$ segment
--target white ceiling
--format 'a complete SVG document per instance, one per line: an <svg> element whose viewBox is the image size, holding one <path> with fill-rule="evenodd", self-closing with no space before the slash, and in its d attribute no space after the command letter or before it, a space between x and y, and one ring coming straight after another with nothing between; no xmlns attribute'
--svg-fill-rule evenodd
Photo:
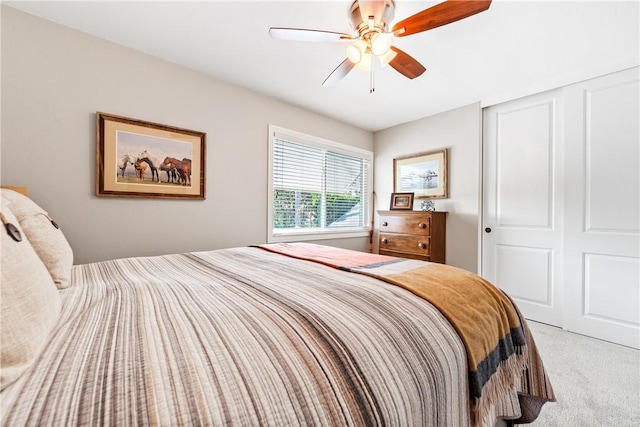
<svg viewBox="0 0 640 427"><path fill-rule="evenodd" d="M375 73L375 94L369 94L369 73L355 69L344 79L333 86L323 87L322 82L345 57L345 44L292 42L271 38L268 33L269 26L307 28L351 33L348 15L352 0L307 1L236 1L117 1L53 1L3 2L15 8L198 71L252 90L320 113L367 130L374 131L476 102L484 106L542 91L640 64L640 1L533 1L495 0L487 11L440 28L394 40L394 44L421 62L428 70L421 76L411 81L388 66ZM396 0L395 23L440 1Z"/></svg>

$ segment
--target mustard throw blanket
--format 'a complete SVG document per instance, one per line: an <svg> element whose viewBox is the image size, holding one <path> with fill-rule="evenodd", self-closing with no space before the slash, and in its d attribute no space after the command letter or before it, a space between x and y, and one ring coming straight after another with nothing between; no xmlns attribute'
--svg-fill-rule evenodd
<svg viewBox="0 0 640 427"><path fill-rule="evenodd" d="M255 245L266 250L297 258L321 263L336 268L371 276L404 288L430 302L448 319L459 335L466 349L469 369L469 384L472 407L472 415L481 421L503 393L514 388L527 364L525 335L517 312L510 300L503 292L475 274L452 266L354 251L305 243Z"/></svg>

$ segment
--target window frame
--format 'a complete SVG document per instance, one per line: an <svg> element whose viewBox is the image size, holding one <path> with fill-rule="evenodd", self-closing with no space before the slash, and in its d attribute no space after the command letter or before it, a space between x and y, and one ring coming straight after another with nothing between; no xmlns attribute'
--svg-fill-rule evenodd
<svg viewBox="0 0 640 427"><path fill-rule="evenodd" d="M365 237L369 236L369 226L372 216L372 210L370 204L372 198L373 152L363 149L276 126L269 124L268 151L268 172L267 223L267 242L272 243L314 240L340 239L344 238ZM300 229L286 229L274 230L273 223L274 181L274 148L276 139L284 139L295 143L328 150L338 153L359 157L369 161L367 172L367 193L363 201L364 219L363 227L348 229L340 229L334 230L326 228Z"/></svg>

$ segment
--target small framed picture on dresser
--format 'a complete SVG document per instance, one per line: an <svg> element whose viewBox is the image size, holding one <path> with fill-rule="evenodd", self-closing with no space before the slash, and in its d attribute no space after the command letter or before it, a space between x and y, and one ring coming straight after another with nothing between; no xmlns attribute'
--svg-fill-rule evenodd
<svg viewBox="0 0 640 427"><path fill-rule="evenodd" d="M413 205L414 193L392 193L391 198L390 206L390 210L413 210Z"/></svg>

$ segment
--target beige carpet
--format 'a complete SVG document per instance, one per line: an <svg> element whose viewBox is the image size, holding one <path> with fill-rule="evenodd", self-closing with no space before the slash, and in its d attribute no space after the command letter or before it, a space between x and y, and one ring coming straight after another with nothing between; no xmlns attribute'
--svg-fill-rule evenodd
<svg viewBox="0 0 640 427"><path fill-rule="evenodd" d="M612 427L629 426L640 426L640 351L626 347L564 331L558 328L535 322L528 321L557 396L557 402L544 405L539 418L530 426Z"/></svg>

